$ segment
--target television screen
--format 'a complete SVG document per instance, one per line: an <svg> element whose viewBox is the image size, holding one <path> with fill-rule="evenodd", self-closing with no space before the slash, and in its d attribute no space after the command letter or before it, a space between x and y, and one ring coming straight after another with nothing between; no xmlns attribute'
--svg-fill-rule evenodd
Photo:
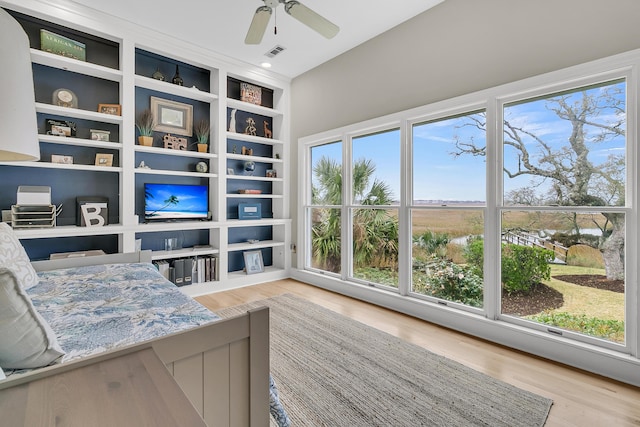
<svg viewBox="0 0 640 427"><path fill-rule="evenodd" d="M204 185L158 184L149 183L145 183L145 220L183 220L204 219L208 219L208 186Z"/></svg>

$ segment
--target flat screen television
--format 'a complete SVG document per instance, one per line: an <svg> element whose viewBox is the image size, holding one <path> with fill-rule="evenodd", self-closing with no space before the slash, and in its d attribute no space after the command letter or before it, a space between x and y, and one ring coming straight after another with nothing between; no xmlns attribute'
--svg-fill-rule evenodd
<svg viewBox="0 0 640 427"><path fill-rule="evenodd" d="M197 220L208 219L209 209L208 185L191 185L159 183L144 183L145 197L145 221L154 221Z"/></svg>

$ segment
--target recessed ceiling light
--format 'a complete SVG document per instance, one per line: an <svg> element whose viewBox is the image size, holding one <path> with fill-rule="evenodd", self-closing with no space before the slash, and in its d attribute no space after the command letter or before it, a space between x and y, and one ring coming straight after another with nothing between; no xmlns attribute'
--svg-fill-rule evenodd
<svg viewBox="0 0 640 427"><path fill-rule="evenodd" d="M269 68L273 65L271 63L267 62L262 62L261 65L263 68Z"/></svg>

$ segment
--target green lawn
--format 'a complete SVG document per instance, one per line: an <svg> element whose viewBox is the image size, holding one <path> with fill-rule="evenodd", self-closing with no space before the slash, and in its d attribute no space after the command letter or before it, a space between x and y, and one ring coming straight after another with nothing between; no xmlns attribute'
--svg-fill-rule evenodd
<svg viewBox="0 0 640 427"><path fill-rule="evenodd" d="M564 302L563 306L550 312L565 312L577 315L584 315L601 319L624 321L624 311L625 305L624 298L624 294L577 285L558 280L553 279L543 282L563 294ZM604 269L559 265L551 265L551 276L558 275L584 274L601 275L605 274Z"/></svg>

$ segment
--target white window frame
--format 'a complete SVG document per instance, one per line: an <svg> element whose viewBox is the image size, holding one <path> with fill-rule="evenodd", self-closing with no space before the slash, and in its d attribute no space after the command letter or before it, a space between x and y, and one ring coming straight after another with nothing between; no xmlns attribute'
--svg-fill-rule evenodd
<svg viewBox="0 0 640 427"><path fill-rule="evenodd" d="M638 165L638 91L640 75L640 49L488 89L302 138L299 141L299 164L305 165L308 149L333 134L333 140L343 140L343 150L350 146L349 135L370 133L371 129L400 126L402 142L401 204L399 208L400 228L399 293L394 297L371 287L345 287L348 278L344 270L338 282L318 279L306 274L303 267L294 273L294 277L365 300L390 307L409 314L546 357L583 367L615 377L624 364L640 368L638 313L639 216L638 203L640 192ZM625 324L626 340L624 346L591 340L575 340L569 333L562 336L555 336L548 332L512 321L500 315L500 265L494 261L500 259L500 217L502 210L502 105L538 94L553 93L563 88L570 89L625 77L627 89L626 109L627 114L626 171L627 175L626 204L621 210L626 213L625 268ZM485 300L482 315L460 315L460 311L429 302L407 297L409 279L407 272L411 269L409 224L412 170L410 142L412 123L444 118L458 112L474 111L480 109L486 109L487 125L487 164L497 166L487 168L487 204L485 210L485 285ZM304 191L309 186L300 181L300 200L305 200ZM636 375L625 371L624 375L640 383L640 373ZM298 236L305 239L304 224L300 220ZM342 165L351 165L351 158L345 155ZM300 203L297 210L301 215L307 205ZM347 181L344 188L349 188L351 181ZM300 175L306 177L307 169Z"/></svg>

